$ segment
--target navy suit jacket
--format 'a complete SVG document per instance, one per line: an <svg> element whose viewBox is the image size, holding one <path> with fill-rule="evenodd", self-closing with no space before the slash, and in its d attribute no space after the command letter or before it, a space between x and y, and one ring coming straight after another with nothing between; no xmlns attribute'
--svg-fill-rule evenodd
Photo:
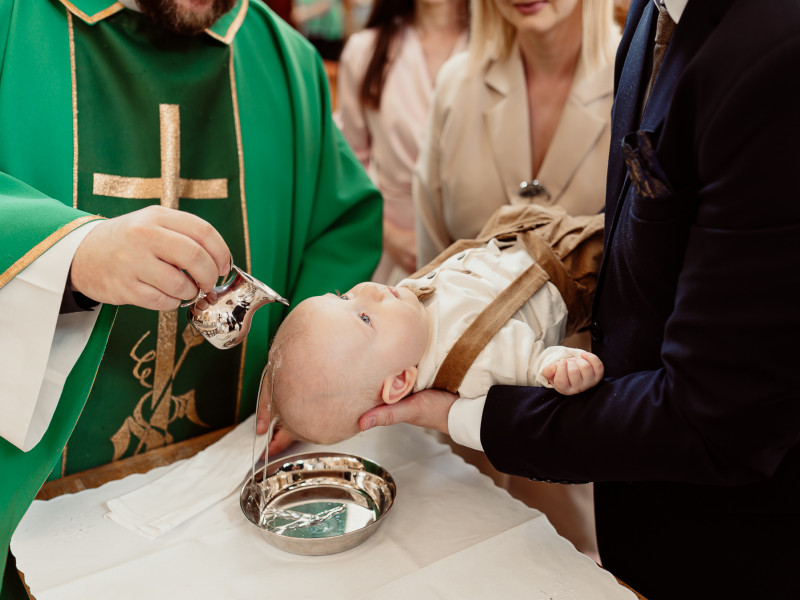
<svg viewBox="0 0 800 600"><path fill-rule="evenodd" d="M606 379L592 390L569 398L546 389L500 386L491 388L483 413L481 437L487 456L499 470L538 479L594 482L598 538L603 565L652 600L663 598L786 598L800 590L800 368L800 146L800 0L690 0L676 28L644 112L641 107L647 83L656 12L652 0L633 0L617 58L606 208L605 254L596 292L592 329L593 349L605 363Z"/></svg>

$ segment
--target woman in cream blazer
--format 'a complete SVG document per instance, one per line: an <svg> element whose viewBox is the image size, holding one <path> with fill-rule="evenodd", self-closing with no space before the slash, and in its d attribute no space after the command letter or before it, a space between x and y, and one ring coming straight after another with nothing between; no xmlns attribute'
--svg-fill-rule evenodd
<svg viewBox="0 0 800 600"><path fill-rule="evenodd" d="M613 89L613 57L620 35L613 18L613 0L551 0L547 3L515 4L508 0L472 0L469 52L451 58L439 72L425 139L416 164L412 187L415 206L418 267L426 264L457 239L474 238L498 207L508 203L531 202L560 206L573 215L598 213L603 209L610 138L610 124ZM497 472L483 454L452 444L456 452L474 464L517 498L543 511L557 530L580 550L597 558L591 485L567 486L531 481ZM563 344L588 349L588 336L572 336ZM523 182L527 193L519 194Z"/></svg>
<svg viewBox="0 0 800 600"><path fill-rule="evenodd" d="M418 266L425 265L456 239L474 237L497 208L503 204L529 201L561 206L570 214L595 214L603 208L610 135L610 115L613 98L613 55L610 51L590 66L585 51L579 56L570 88L554 133L537 173L532 172L531 128L525 65L519 42L514 38L506 55L500 58L475 57L475 47L479 27L478 11L474 9L470 52L455 57L441 67L426 135L416 166L413 187L416 215ZM604 46L616 46L618 33L611 19L612 0L586 0L586 4L605 4L607 8L608 34ZM527 188L536 195L525 198L519 195L520 183L538 184Z"/></svg>

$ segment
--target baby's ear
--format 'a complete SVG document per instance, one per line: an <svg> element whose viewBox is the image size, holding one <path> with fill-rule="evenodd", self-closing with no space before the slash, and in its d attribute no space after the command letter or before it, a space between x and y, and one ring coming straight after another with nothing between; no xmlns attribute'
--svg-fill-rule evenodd
<svg viewBox="0 0 800 600"><path fill-rule="evenodd" d="M392 404L400 400L409 394L413 389L417 377L418 371L416 367L409 367L397 375L387 377L382 384L381 396L384 403L388 404Z"/></svg>

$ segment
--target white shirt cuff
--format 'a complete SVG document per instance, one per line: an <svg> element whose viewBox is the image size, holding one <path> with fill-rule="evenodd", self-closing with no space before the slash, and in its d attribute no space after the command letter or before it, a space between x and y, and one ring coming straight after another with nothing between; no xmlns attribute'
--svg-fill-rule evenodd
<svg viewBox="0 0 800 600"><path fill-rule="evenodd" d="M52 246L0 290L0 357L0 381L5 382L0 388L0 436L23 451L31 450L41 439L48 428L67 378L87 343L99 313L99 306L92 311L59 315L64 288L74 254L84 238L100 221L81 226Z"/></svg>
<svg viewBox="0 0 800 600"><path fill-rule="evenodd" d="M483 449L480 438L481 422L486 396L469 399L461 398L457 399L450 409L448 416L448 428L451 439L459 444L482 452Z"/></svg>

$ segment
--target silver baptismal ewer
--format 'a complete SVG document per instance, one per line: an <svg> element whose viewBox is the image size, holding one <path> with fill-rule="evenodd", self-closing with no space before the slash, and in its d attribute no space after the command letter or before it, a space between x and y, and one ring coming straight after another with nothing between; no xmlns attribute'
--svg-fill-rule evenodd
<svg viewBox="0 0 800 600"><path fill-rule="evenodd" d="M190 322L211 344L220 349L232 348L242 342L248 334L253 314L257 309L268 303L279 302L288 306L288 301L266 285L231 263L231 272L235 275L230 280L206 293L200 290L196 298L181 305L188 308L187 315Z"/></svg>

